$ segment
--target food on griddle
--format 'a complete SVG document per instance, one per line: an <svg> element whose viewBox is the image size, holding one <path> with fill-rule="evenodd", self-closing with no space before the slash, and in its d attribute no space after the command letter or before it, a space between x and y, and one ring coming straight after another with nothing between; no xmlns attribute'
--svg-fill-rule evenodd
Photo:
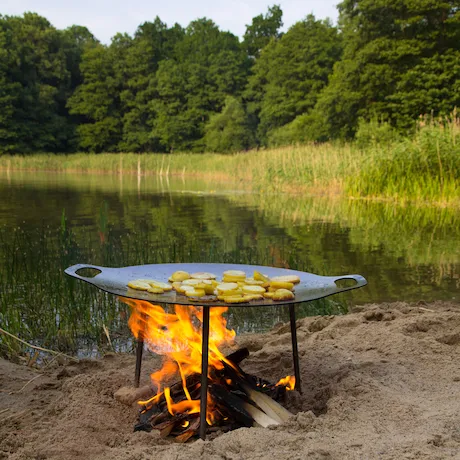
<svg viewBox="0 0 460 460"><path fill-rule="evenodd" d="M282 275L284 276L279 276L271 278L270 282L286 282L290 283L297 284L300 282L300 278L296 275Z"/></svg>
<svg viewBox="0 0 460 460"><path fill-rule="evenodd" d="M278 301L280 301L293 300L295 296L293 292L289 290L285 289L279 289L275 291L273 296L273 300Z"/></svg>
<svg viewBox="0 0 460 460"><path fill-rule="evenodd" d="M228 304L235 304L267 299L271 299L275 301L286 301L295 299L294 285L300 282L300 278L295 275L287 275L270 278L264 274L254 271L253 277L248 277L244 271L238 270L228 270L223 273L222 281L216 281L216 275L206 272L189 273L184 271L175 271L169 279L170 284L155 280L143 279L132 280L127 284L130 288L156 294L161 294L174 289L179 295L184 295L191 301L212 301L219 300Z"/></svg>
<svg viewBox="0 0 460 460"><path fill-rule="evenodd" d="M170 282L181 282L183 281L191 278L191 276L188 272L182 271L177 271L173 273L169 279Z"/></svg>
<svg viewBox="0 0 460 460"><path fill-rule="evenodd" d="M209 280L214 279L217 277L214 274L206 272L199 272L191 274L191 278L196 279L205 280Z"/></svg>

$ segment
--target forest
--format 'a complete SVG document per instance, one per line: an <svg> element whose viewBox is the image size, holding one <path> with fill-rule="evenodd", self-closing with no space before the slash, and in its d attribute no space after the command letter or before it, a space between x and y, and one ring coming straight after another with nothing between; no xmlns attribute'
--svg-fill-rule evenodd
<svg viewBox="0 0 460 460"><path fill-rule="evenodd" d="M344 0L338 5L339 19L337 24L309 15L282 33L283 14L279 5L253 18L242 38L221 29L209 18L196 19L185 28L178 24L169 26L157 18L139 25L134 35L116 34L108 45L99 42L86 27L75 25L59 31L45 18L31 12L19 16L0 16L0 154L95 152L230 152L303 143L350 140L377 124L385 136L411 135L423 117L449 120L460 103L460 0Z"/></svg>

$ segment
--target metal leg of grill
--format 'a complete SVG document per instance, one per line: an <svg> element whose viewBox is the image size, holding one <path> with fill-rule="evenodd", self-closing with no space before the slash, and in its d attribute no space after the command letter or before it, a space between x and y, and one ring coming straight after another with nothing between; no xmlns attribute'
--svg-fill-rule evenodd
<svg viewBox="0 0 460 460"><path fill-rule="evenodd" d="M140 384L140 377L142 361L143 349L144 341L142 340L138 340L137 342L136 355L136 361L135 374L134 385L137 389L138 388Z"/></svg>
<svg viewBox="0 0 460 460"><path fill-rule="evenodd" d="M201 378L200 408L200 438L204 440L206 438L207 424L206 420L207 404L208 373L208 359L209 337L210 308L209 306L208 306L203 306L202 348Z"/></svg>
<svg viewBox="0 0 460 460"><path fill-rule="evenodd" d="M300 370L298 349L296 328L295 305L290 303L289 308L290 317L291 335L293 355L293 359L295 379L295 389L301 393L301 385Z"/></svg>

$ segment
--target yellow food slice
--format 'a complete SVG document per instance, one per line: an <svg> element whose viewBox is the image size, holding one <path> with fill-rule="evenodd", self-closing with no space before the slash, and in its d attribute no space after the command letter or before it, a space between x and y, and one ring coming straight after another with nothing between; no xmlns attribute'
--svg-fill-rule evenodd
<svg viewBox="0 0 460 460"><path fill-rule="evenodd" d="M194 289L192 290L187 290L185 291L185 295L188 297L201 297L205 296L205 291L202 289Z"/></svg>
<svg viewBox="0 0 460 460"><path fill-rule="evenodd" d="M258 281L268 282L271 280L267 276L257 271L254 271L253 278Z"/></svg>
<svg viewBox="0 0 460 460"><path fill-rule="evenodd" d="M254 300L262 300L264 299L263 295L257 294L247 294L243 296L248 302Z"/></svg>
<svg viewBox="0 0 460 460"><path fill-rule="evenodd" d="M270 283L270 287L280 289L284 289L291 290L294 288L294 284L293 283L278 281L273 281L273 279Z"/></svg>
<svg viewBox="0 0 460 460"><path fill-rule="evenodd" d="M296 275L283 275L285 276L280 276L274 277L270 280L273 282L273 281L278 282L286 282L296 284L300 282L300 278Z"/></svg>
<svg viewBox="0 0 460 460"><path fill-rule="evenodd" d="M190 286L182 284L181 286L176 289L178 293L183 294L185 294L186 291L193 291L196 289L192 286Z"/></svg>
<svg viewBox="0 0 460 460"><path fill-rule="evenodd" d="M147 291L147 292L155 294L163 294L165 291L162 289L154 286L150 286L149 290L148 288Z"/></svg>
<svg viewBox="0 0 460 460"><path fill-rule="evenodd" d="M242 289L244 293L249 294L262 294L266 291L265 290L262 286L242 286L244 287Z"/></svg>
<svg viewBox="0 0 460 460"><path fill-rule="evenodd" d="M224 272L223 271L223 276L225 276L238 277L238 278L242 277L246 278L246 275L244 271L238 270L228 270Z"/></svg>
<svg viewBox="0 0 460 460"><path fill-rule="evenodd" d="M173 282L178 281L180 282L191 278L190 274L188 272L182 271L176 271L171 275L170 280L171 281Z"/></svg>
<svg viewBox="0 0 460 460"><path fill-rule="evenodd" d="M243 296L223 296L223 301L228 304L245 303L249 301Z"/></svg>
<svg viewBox="0 0 460 460"><path fill-rule="evenodd" d="M187 285L192 286L201 285L203 284L203 280L197 279L187 279L182 282L183 285Z"/></svg>
<svg viewBox="0 0 460 460"><path fill-rule="evenodd" d="M274 293L273 300L277 301L290 300L291 300L295 298L294 293L289 290L285 289L279 289Z"/></svg>
<svg viewBox="0 0 460 460"><path fill-rule="evenodd" d="M150 284L152 287L157 288L163 289L165 291L170 291L172 290L172 286L166 283L160 281L152 280L147 284Z"/></svg>
<svg viewBox="0 0 460 460"><path fill-rule="evenodd" d="M144 291L146 291L151 288L150 284L142 280L135 280L128 282L128 287L129 287L133 289Z"/></svg>
<svg viewBox="0 0 460 460"><path fill-rule="evenodd" d="M192 279L209 280L214 279L217 277L214 274L206 272L197 272L190 275Z"/></svg>
<svg viewBox="0 0 460 460"><path fill-rule="evenodd" d="M216 287L217 291L222 294L228 291L232 291L238 289L239 287L237 283L222 283Z"/></svg>
<svg viewBox="0 0 460 460"><path fill-rule="evenodd" d="M173 282L171 286L173 287L171 288L177 291L181 288L182 284L181 282Z"/></svg>
<svg viewBox="0 0 460 460"><path fill-rule="evenodd" d="M273 299L273 298L275 294L275 292L265 292L263 295L264 298Z"/></svg>
<svg viewBox="0 0 460 460"><path fill-rule="evenodd" d="M255 285L262 286L267 283L265 282L260 280L256 280L253 278L246 278L244 282L244 284L249 285Z"/></svg>
<svg viewBox="0 0 460 460"><path fill-rule="evenodd" d="M232 297L241 297L242 299L243 295L244 294L237 294L233 295L219 295L218 294L217 299L221 301L225 301L225 298Z"/></svg>
<svg viewBox="0 0 460 460"><path fill-rule="evenodd" d="M223 282L242 282L244 281L246 277L244 276L234 276L224 275L222 279Z"/></svg>

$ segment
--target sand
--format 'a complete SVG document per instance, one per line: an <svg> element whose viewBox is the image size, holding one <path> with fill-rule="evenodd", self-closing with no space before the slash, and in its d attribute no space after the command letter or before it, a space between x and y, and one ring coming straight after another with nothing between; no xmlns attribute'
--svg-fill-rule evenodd
<svg viewBox="0 0 460 460"><path fill-rule="evenodd" d="M134 356L110 354L99 360L55 366L18 392L25 383L38 374L34 369L0 360L0 459L22 460L71 459L131 460L150 459L176 460L201 458L210 460L277 459L433 459L460 458L460 305L444 302L420 304L394 303L356 307L349 315L306 318L298 321L298 334L302 376L303 394L290 393L288 405L295 415L282 426L265 428L242 428L206 441L197 440L181 445L169 439L160 439L157 433L132 432L138 409L121 403L114 395L120 388L132 384ZM240 336L238 345L250 347L251 355L241 366L249 372L274 381L292 372L289 325L279 325L267 334ZM144 364L143 382L148 382L148 373L158 367L159 360L147 355Z"/></svg>

